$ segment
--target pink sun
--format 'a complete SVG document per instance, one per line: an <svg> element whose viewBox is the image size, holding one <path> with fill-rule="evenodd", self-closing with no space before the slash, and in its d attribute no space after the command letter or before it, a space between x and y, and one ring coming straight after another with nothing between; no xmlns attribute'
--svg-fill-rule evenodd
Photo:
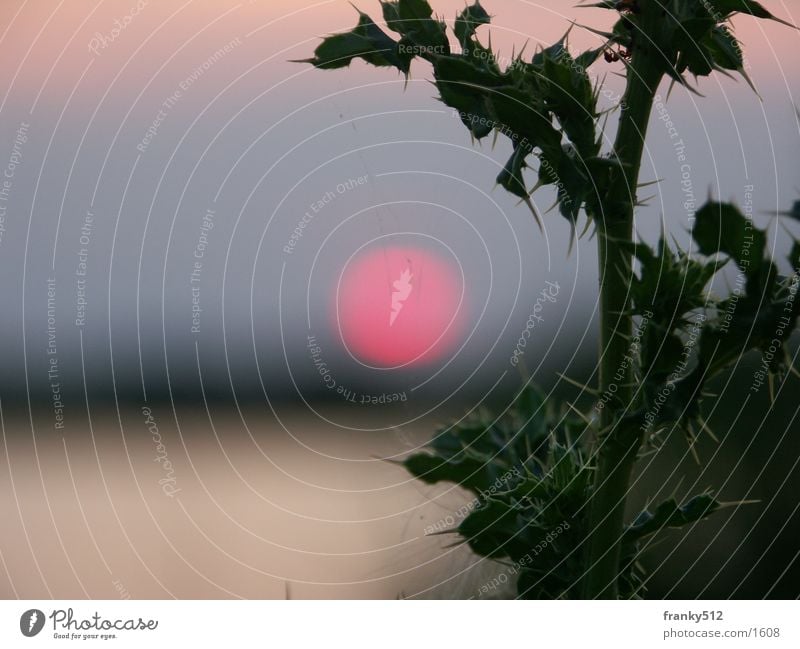
<svg viewBox="0 0 800 649"><path fill-rule="evenodd" d="M453 263L426 249L411 247L392 246L367 249L353 257L342 272L337 288L333 315L344 345L356 359L367 365L385 368L433 362L451 354L463 330L463 282L461 273Z"/></svg>

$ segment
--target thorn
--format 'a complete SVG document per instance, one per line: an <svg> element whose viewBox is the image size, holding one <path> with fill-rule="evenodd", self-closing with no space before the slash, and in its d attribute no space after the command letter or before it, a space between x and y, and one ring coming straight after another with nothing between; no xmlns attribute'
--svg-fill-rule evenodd
<svg viewBox="0 0 800 649"><path fill-rule="evenodd" d="M462 546L467 541L458 541L451 544L446 545L441 549L449 549Z"/></svg>
<svg viewBox="0 0 800 649"><path fill-rule="evenodd" d="M564 35L560 41L561 42L566 46L568 43L568 38L575 24L574 22L571 22L570 25Z"/></svg>
<svg viewBox="0 0 800 649"><path fill-rule="evenodd" d="M556 199L556 200L545 212L546 214L551 212L554 208L558 206L558 199Z"/></svg>
<svg viewBox="0 0 800 649"><path fill-rule="evenodd" d="M569 408L576 414L580 417L583 422L588 426L592 426L593 422L583 413L572 404L571 402L567 401L566 403Z"/></svg>
<svg viewBox="0 0 800 649"><path fill-rule="evenodd" d="M651 436L655 436L659 435L665 431L666 429L667 431L667 426L665 425L661 427L654 430L651 434Z"/></svg>
<svg viewBox="0 0 800 649"><path fill-rule="evenodd" d="M586 224L583 230L579 236L579 239L582 239L586 234L590 227L592 223L592 219L587 217Z"/></svg>
<svg viewBox="0 0 800 649"><path fill-rule="evenodd" d="M699 455L696 450L695 446L695 442L696 441L692 440L689 445L689 449L694 459L696 464L700 467L701 463Z"/></svg>
<svg viewBox="0 0 800 649"><path fill-rule="evenodd" d="M573 21L570 21L572 25L586 30L590 32L603 37L609 40L613 39L615 37L612 33L600 31Z"/></svg>
<svg viewBox="0 0 800 649"><path fill-rule="evenodd" d="M775 214L775 219L778 224L787 236L790 239L794 240L794 235L786 225L783 220L780 219L781 213Z"/></svg>
<svg viewBox="0 0 800 649"><path fill-rule="evenodd" d="M524 202L527 206L533 215L535 219L536 223L539 228L541 233L544 234L543 224L539 215L529 197L525 197L519 202Z"/></svg>
<svg viewBox="0 0 800 649"><path fill-rule="evenodd" d="M635 207L646 207L650 201L656 197L657 195L654 194L643 199L637 200L636 204L635 202Z"/></svg>
<svg viewBox="0 0 800 649"><path fill-rule="evenodd" d="M789 27L796 30L799 29L797 26L792 24L785 20L779 18L773 15L770 15L770 19Z"/></svg>
<svg viewBox="0 0 800 649"><path fill-rule="evenodd" d="M616 335L624 340L628 343L630 343L633 339L633 334L629 335L624 333L617 333ZM632 311L628 314L630 315L634 315Z"/></svg>
<svg viewBox="0 0 800 649"><path fill-rule="evenodd" d="M676 496L677 492L680 488L684 480L685 476L681 476L677 484L671 493L669 498L677 501L679 500Z"/></svg>
<svg viewBox="0 0 800 649"><path fill-rule="evenodd" d="M521 59L530 42L530 38L529 38L527 39L526 39L522 47L518 56Z"/></svg>
<svg viewBox="0 0 800 649"><path fill-rule="evenodd" d="M701 426L701 430L707 433L715 443L719 445L719 440L708 425L706 421L702 417L698 416L698 420Z"/></svg>
<svg viewBox="0 0 800 649"><path fill-rule="evenodd" d="M431 532L425 534L425 536L434 536L450 534L454 534L458 532L458 528L452 528L444 530ZM466 542L462 540L455 543L454 545L459 545Z"/></svg>
<svg viewBox="0 0 800 649"><path fill-rule="evenodd" d="M625 269L615 263L614 270L618 273L619 277L622 282L629 282L631 278L632 273L627 275ZM621 314L616 314L619 315Z"/></svg>
<svg viewBox="0 0 800 649"><path fill-rule="evenodd" d="M643 188L649 186L655 185L661 183L665 179L656 179L658 180L649 181L638 185L638 188Z"/></svg>
<svg viewBox="0 0 800 649"><path fill-rule="evenodd" d="M732 507L737 507L747 505L760 504L762 501L759 499L749 499L747 500L733 501L719 502L719 509L727 508Z"/></svg>
<svg viewBox="0 0 800 649"><path fill-rule="evenodd" d="M372 459L385 462L391 464L398 466L403 466L405 461L389 458L385 458L378 456L372 455Z"/></svg>
<svg viewBox="0 0 800 649"><path fill-rule="evenodd" d="M730 79L734 79L733 75L725 69L715 65L713 70L717 73L722 75Z"/></svg>
<svg viewBox="0 0 800 649"><path fill-rule="evenodd" d="M757 90L753 82L749 76L746 72L742 66L738 70L739 74L742 76L753 91L763 104L763 99L760 94Z"/></svg>
<svg viewBox="0 0 800 649"><path fill-rule="evenodd" d="M576 229L575 222L570 218L570 234L567 255L568 259L571 255L571 254L576 237Z"/></svg>
<svg viewBox="0 0 800 649"><path fill-rule="evenodd" d="M556 372L556 375L563 380L580 389L594 395L599 395L599 391L593 388L591 388L574 380L559 372Z"/></svg>
<svg viewBox="0 0 800 649"><path fill-rule="evenodd" d="M680 243L674 234L671 235L673 245L679 253L684 254L685 251L682 249ZM662 221L662 232L665 227L665 223L666 222Z"/></svg>
<svg viewBox="0 0 800 649"><path fill-rule="evenodd" d="M602 141L602 133L605 133L609 117L612 112L618 108L616 107L612 107L608 109L603 111L602 111L601 115L603 119L603 122L601 128L601 134L600 138Z"/></svg>

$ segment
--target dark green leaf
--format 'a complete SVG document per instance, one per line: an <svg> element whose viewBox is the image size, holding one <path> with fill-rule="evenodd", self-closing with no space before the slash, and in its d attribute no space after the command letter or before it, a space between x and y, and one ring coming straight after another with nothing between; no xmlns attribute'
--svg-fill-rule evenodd
<svg viewBox="0 0 800 649"><path fill-rule="evenodd" d="M800 221L800 201L795 201L791 210L778 213L782 216L790 218L794 220Z"/></svg>
<svg viewBox="0 0 800 649"><path fill-rule="evenodd" d="M602 52L602 48L599 48L591 50L587 50L574 59L578 69L585 70L594 63Z"/></svg>
<svg viewBox="0 0 800 649"><path fill-rule="evenodd" d="M527 165L525 161L528 152L522 147L517 146L511 156L497 178L497 183L512 194L521 198L526 198L529 193L526 187L522 172Z"/></svg>
<svg viewBox="0 0 800 649"><path fill-rule="evenodd" d="M499 75L477 65L473 61L460 57L437 57L434 63L436 85L443 103L457 111L462 121L472 134L479 139L486 136L499 125L487 106L491 96L490 89L497 86L502 81Z"/></svg>
<svg viewBox="0 0 800 649"><path fill-rule="evenodd" d="M703 206L696 214L696 219L693 230L693 236L701 253L709 256L722 253L732 258L743 270L752 269L761 265L765 253L766 239L764 232L754 227L751 220L746 218L735 205L724 203L718 203L712 201Z"/></svg>
<svg viewBox="0 0 800 649"><path fill-rule="evenodd" d="M408 48L416 55L430 60L436 56L449 55L450 49L444 23L433 18L433 11L429 3L424 0L399 0L395 2L383 3L383 12L389 28L403 36L401 43L404 49Z"/></svg>
<svg viewBox="0 0 800 649"><path fill-rule="evenodd" d="M635 541L643 537L657 532L667 527L681 527L698 521L708 516L721 507L720 503L710 494L702 494L692 498L681 506L673 499L663 502L657 506L655 514L646 510L639 514L635 520L628 528L625 534L626 543Z"/></svg>
<svg viewBox="0 0 800 649"><path fill-rule="evenodd" d="M398 5L400 19L406 21L421 20L430 19L433 14L433 10L430 5L426 0L399 0Z"/></svg>
<svg viewBox="0 0 800 649"><path fill-rule="evenodd" d="M403 463L407 471L427 484L436 484L442 482L449 482L460 485L475 492L486 488L487 481L484 469L484 463L473 459L463 457L458 460L446 460L433 455L421 453L410 456Z"/></svg>
<svg viewBox="0 0 800 649"><path fill-rule="evenodd" d="M776 17L755 0L709 0L709 3L717 15L723 18L727 18L731 14L736 12L751 15L758 18L774 20L792 27L790 23Z"/></svg>
<svg viewBox="0 0 800 649"><path fill-rule="evenodd" d="M789 257L789 261L793 270L796 272L800 272L800 241L794 240L791 251Z"/></svg>
<svg viewBox="0 0 800 649"><path fill-rule="evenodd" d="M473 4L468 6L458 14L454 26L454 32L463 49L469 49L476 32L479 27L490 23L490 17L488 13L480 4L479 0L476 0Z"/></svg>
<svg viewBox="0 0 800 649"><path fill-rule="evenodd" d="M327 37L316 49L313 58L306 61L321 69L333 69L349 66L353 59L360 58L375 66L393 66L407 74L409 70L409 59L402 57L399 53L399 44L379 28L367 15L362 13L359 18L359 23L352 31Z"/></svg>
<svg viewBox="0 0 800 649"><path fill-rule="evenodd" d="M744 65L743 60L743 53L740 44L727 27L719 25L713 28L706 40L707 49L711 56L715 65L719 68L726 70L742 70Z"/></svg>
<svg viewBox="0 0 800 649"><path fill-rule="evenodd" d="M518 513L515 508L504 502L493 500L482 504L468 515L461 523L458 528L458 532L478 555L487 557L498 558L509 556L509 544L514 536L520 531L517 519Z"/></svg>
<svg viewBox="0 0 800 649"><path fill-rule="evenodd" d="M503 133L509 137L514 145L523 149L530 153L537 147L552 159L558 160L562 154L561 147L562 134L553 126L551 113L540 103L541 97L532 96L521 89L508 86L504 86L495 89L489 97L488 105L497 123L501 125Z"/></svg>

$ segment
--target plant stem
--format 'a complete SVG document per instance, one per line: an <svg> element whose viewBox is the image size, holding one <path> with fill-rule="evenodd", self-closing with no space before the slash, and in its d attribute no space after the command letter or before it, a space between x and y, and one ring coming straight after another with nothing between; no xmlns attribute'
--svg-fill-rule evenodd
<svg viewBox="0 0 800 649"><path fill-rule="evenodd" d="M648 123L656 91L662 76L661 67L649 49L634 50L627 76L627 85L614 149L622 167L611 182L604 205L604 213L598 227L598 258L600 277L600 338L599 387L601 394L613 393L623 408L632 407L633 389L630 363L626 362L633 328L629 297L632 262L633 218L638 180ZM639 430L615 425L616 409L609 404L601 410L593 496L590 504L585 576L583 586L584 598L618 598L617 578L620 570L620 542L623 531L626 497L642 440Z"/></svg>

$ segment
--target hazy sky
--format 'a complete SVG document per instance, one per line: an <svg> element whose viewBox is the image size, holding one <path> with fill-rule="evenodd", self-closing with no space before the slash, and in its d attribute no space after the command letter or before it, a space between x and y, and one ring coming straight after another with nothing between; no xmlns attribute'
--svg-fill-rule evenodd
<svg viewBox="0 0 800 649"><path fill-rule="evenodd" d="M356 251L390 243L420 247L457 263L465 292L463 350L453 349L453 363L399 372L404 385L444 379L457 384L475 370L485 384L509 369L508 359L546 281L561 287L526 355L527 366L567 361L582 336L592 337L595 290L594 243L586 241L567 257L568 227L556 213L547 214L544 238L527 212L494 186L494 178L508 153L506 144L472 146L461 125L434 96L426 65L416 65L407 87L397 74L356 63L348 70L326 73L288 61L309 56L322 34L352 27L357 16L347 1L270 0L233 3L216 0L83 2L44 0L10 0L0 17L0 165L12 172L0 205L0 268L3 275L0 349L5 389L27 383L45 391L53 355L64 377L86 375L110 390L111 362L118 385L140 395L143 371L148 385L175 384L196 382L198 358L209 386L225 386L230 377L258 387L258 369L268 391L285 391L292 383L325 393L307 350L307 335L315 335L328 362L344 375L380 383L385 379L349 360L330 322L337 278ZM704 99L675 88L666 107L685 145L686 162L678 159L669 133L654 119L643 174L646 179L662 179L650 206L638 212L637 227L647 238L657 232L662 215L672 233L685 242L687 189L699 202L710 194L743 201L750 185L757 219L788 206L800 195L798 124L794 109L800 89L800 33L779 25L740 17L735 27L746 48L748 70L762 99L743 82L717 76L698 83ZM572 18L591 25L607 24L612 14L559 1L485 0L484 5L495 17L491 42L506 56L529 40L528 51L559 38ZM601 63L595 68L609 99L620 91L619 66ZM768 0L764 4L785 19L800 23L800 8ZM290 253L284 252L296 227L314 205L320 205ZM435 1L436 10L450 20L463 5L462 0ZM575 49L596 43L596 37L576 27L570 41ZM552 192L534 196L542 212L552 203ZM378 2L360 0L360 8L380 17Z"/></svg>

